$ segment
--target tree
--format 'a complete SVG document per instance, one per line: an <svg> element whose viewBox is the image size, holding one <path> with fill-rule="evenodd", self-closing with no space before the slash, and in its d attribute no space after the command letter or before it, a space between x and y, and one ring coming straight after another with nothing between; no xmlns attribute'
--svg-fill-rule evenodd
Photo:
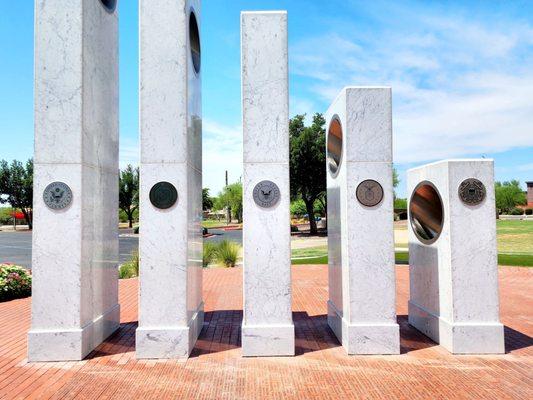
<svg viewBox="0 0 533 400"><path fill-rule="evenodd" d="M209 192L209 188L203 188L202 191L203 211L211 210L213 207L213 199L210 197Z"/></svg>
<svg viewBox="0 0 533 400"><path fill-rule="evenodd" d="M398 186L400 182L399 174L398 173L396 168L394 166L393 168L393 181L394 195L394 199L396 199L396 189Z"/></svg>
<svg viewBox="0 0 533 400"><path fill-rule="evenodd" d="M306 128L304 121L306 115L297 115L289 121L290 147L290 165L291 187L291 197L294 199L301 198L305 204L310 223L310 234L317 234L317 225L314 216L314 205L316 200L321 201L325 209L324 195L326 191L326 169L325 120L321 113L314 114L312 125Z"/></svg>
<svg viewBox="0 0 533 400"><path fill-rule="evenodd" d="M526 204L526 196L523 191L518 180L511 180L513 181L499 182L495 182L495 190L496 206L497 210L501 213L508 213L514 208L518 205L522 205Z"/></svg>
<svg viewBox="0 0 533 400"><path fill-rule="evenodd" d="M307 209L305 204L303 200L299 198L299 199L292 201L290 205L290 212L292 216L302 217L307 214ZM324 211L323 205L321 201L317 200L314 204L314 214L325 214L325 209Z"/></svg>
<svg viewBox="0 0 533 400"><path fill-rule="evenodd" d="M243 207L242 202L243 194L242 187L242 183L238 182L225 186L224 188L219 194L214 203L214 208L218 210L230 208L233 215L238 221L240 224L242 221L242 213ZM231 214L230 217L231 220Z"/></svg>
<svg viewBox="0 0 533 400"><path fill-rule="evenodd" d="M119 208L126 213L129 223L129 227L133 228L134 212L139 208L139 169L128 165L125 170L120 171L119 178Z"/></svg>
<svg viewBox="0 0 533 400"><path fill-rule="evenodd" d="M13 207L21 210L29 228L32 229L33 185L33 159L29 159L24 166L20 161L14 160L10 165L4 159L0 163L0 203L8 203Z"/></svg>

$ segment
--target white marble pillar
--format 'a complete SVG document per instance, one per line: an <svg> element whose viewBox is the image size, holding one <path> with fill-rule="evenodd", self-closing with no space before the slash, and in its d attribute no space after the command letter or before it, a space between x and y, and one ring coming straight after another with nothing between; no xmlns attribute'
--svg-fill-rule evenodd
<svg viewBox="0 0 533 400"><path fill-rule="evenodd" d="M409 306L409 323L453 353L504 353L504 330L499 318L498 279L493 160L446 160L408 170L409 216L410 220L409 229L410 295Z"/></svg>
<svg viewBox="0 0 533 400"><path fill-rule="evenodd" d="M329 282L328 323L349 354L399 354L399 327L396 321L395 302L395 272L393 218L392 147L392 116L391 89L386 87L346 87L337 97L326 114L328 166L327 170Z"/></svg>
<svg viewBox="0 0 533 400"><path fill-rule="evenodd" d="M202 277L202 148L201 89L201 47L199 42L200 0L140 0L140 121L141 137L140 246L140 277L139 326L136 332L136 354L138 358L187 358L193 348L203 324ZM168 187L176 189L177 199L169 202ZM157 190L157 184L165 181L166 189L151 197Z"/></svg>
<svg viewBox="0 0 533 400"><path fill-rule="evenodd" d="M81 0L59 1L37 0L35 4L35 155L34 200L32 323L28 336L28 357L30 361L80 360L119 327L118 282L118 86L118 14L112 1L105 2Z"/></svg>
<svg viewBox="0 0 533 400"><path fill-rule="evenodd" d="M271 356L294 355L294 329L291 306L290 217L288 106L288 55L287 12L242 12L241 18L242 76L244 155L243 199L244 295L244 318L242 331L243 356Z"/></svg>

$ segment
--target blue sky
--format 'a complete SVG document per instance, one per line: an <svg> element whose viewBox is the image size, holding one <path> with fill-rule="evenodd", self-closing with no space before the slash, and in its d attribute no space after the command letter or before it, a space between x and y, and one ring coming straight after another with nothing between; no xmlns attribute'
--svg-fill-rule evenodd
<svg viewBox="0 0 533 400"><path fill-rule="evenodd" d="M241 129L239 16L241 10L287 9L289 14L290 78L290 114L324 112L341 87L348 85L390 85L393 89L394 157L401 179L399 194L405 196L405 171L410 167L443 158L484 157L496 159L496 179L533 180L533 1L494 1L398 2L335 0L203 0L202 24L204 151L204 184L216 194L224 184L224 170L228 168L231 182L241 176L242 134ZM33 154L33 0L18 1L0 1L0 159L27 159ZM121 91L121 165L138 162L138 60L137 0L119 0L120 15Z"/></svg>

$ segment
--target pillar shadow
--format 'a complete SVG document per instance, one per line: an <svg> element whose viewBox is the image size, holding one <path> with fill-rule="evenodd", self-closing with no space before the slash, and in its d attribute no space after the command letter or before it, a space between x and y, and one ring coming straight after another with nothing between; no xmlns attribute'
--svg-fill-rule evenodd
<svg viewBox="0 0 533 400"><path fill-rule="evenodd" d="M243 315L242 310L224 310L205 313L204 325L201 333L190 356L195 357L241 348L241 328ZM295 326L295 352L296 356L342 346L327 323L327 315L309 316L307 312L293 312L293 318ZM88 355L86 360L126 353L135 351L135 331L138 325L137 321L120 324L120 328ZM397 320L400 327L400 353L405 354L439 345L409 324L407 315L398 315ZM533 346L533 337L505 326L505 351L508 353Z"/></svg>
<svg viewBox="0 0 533 400"><path fill-rule="evenodd" d="M205 312L204 325L202 331L190 357L198 357L204 355L237 349L242 347L241 329L243 317L243 310L225 310L221 311ZM327 323L327 315L309 316L307 312L293 312L293 319L295 326L295 355L301 355L312 352L341 346L339 342L330 328Z"/></svg>
<svg viewBox="0 0 533 400"><path fill-rule="evenodd" d="M311 316L306 312L293 312L293 320L295 327L295 355L301 355L317 351L325 350L342 346L331 329L328 324L326 314L321 315Z"/></svg>
<svg viewBox="0 0 533 400"><path fill-rule="evenodd" d="M204 322L202 330L193 350L190 357L197 357L204 355L216 353L236 349L241 347L241 329L243 317L243 310L221 310L208 312L204 313Z"/></svg>
<svg viewBox="0 0 533 400"><path fill-rule="evenodd" d="M425 349L436 346L438 346L438 344L409 324L407 315L397 315L397 322L400 328L400 354L406 354L410 352Z"/></svg>
<svg viewBox="0 0 533 400"><path fill-rule="evenodd" d="M119 328L86 357L85 360L120 354L135 351L135 331L138 325L138 321L129 322L120 324Z"/></svg>
<svg viewBox="0 0 533 400"><path fill-rule="evenodd" d="M533 337L515 330L507 326L504 326L505 346L505 352L506 354L514 351L526 348L533 346Z"/></svg>

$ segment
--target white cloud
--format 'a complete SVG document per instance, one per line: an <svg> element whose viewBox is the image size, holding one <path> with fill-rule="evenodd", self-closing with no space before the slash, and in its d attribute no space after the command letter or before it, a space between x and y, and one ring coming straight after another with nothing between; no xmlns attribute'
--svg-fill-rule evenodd
<svg viewBox="0 0 533 400"><path fill-rule="evenodd" d="M136 166L139 165L140 152L138 138L125 137L121 136L120 141L119 160L120 168L123 169L129 164Z"/></svg>
<svg viewBox="0 0 533 400"><path fill-rule="evenodd" d="M203 187L210 187L212 195L216 195L222 189L225 184L225 171L228 171L230 184L237 181L242 177L242 128L239 126L229 126L209 120L204 120L203 125ZM121 137L120 150L120 168L124 169L128 164L139 165L139 143L137 138Z"/></svg>
<svg viewBox="0 0 533 400"><path fill-rule="evenodd" d="M340 24L332 24L338 33L329 32L297 42L291 49L293 72L310 80L310 90L327 106L344 85L389 85L393 87L394 109L395 161L401 163L416 163L443 158L485 154L503 151L522 146L533 146L533 59L530 46L533 41L533 27L514 21L499 20L495 22L488 19L479 21L454 15L433 15L426 9L403 7L389 27L387 17L378 16L370 31Z"/></svg>
<svg viewBox="0 0 533 400"><path fill-rule="evenodd" d="M211 195L216 195L225 186L225 171L228 171L230 184L237 181L242 177L242 126L228 126L209 120L204 120L203 125L203 187L207 187L211 189Z"/></svg>

